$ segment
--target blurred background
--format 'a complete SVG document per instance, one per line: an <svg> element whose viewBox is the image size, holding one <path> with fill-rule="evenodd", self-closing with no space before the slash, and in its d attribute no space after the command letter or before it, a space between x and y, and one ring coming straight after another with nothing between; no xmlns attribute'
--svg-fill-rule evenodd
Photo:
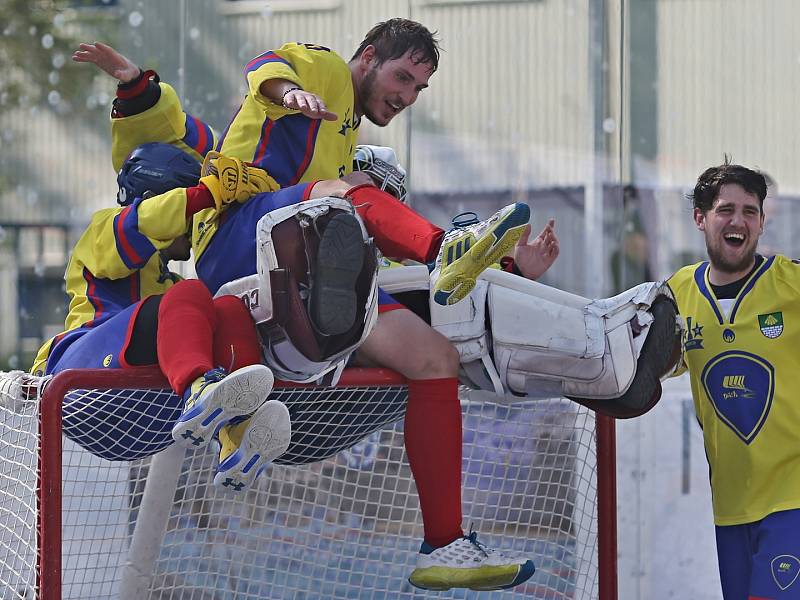
<svg viewBox="0 0 800 600"><path fill-rule="evenodd" d="M0 9L0 369L27 368L41 341L62 330L66 306L62 277L69 252L94 209L115 205L115 178L110 159L109 110L116 82L91 66L72 63L69 57L80 41L105 41L173 85L183 99L185 109L222 131L246 90L242 67L251 58L286 41L312 42L331 47L348 60L370 26L393 16L408 16L437 31L443 50L439 69L417 103L384 129L362 124L360 142L393 146L408 171L412 206L443 227L460 211L471 210L484 217L512 200L531 204L535 232L554 216L562 254L543 282L589 297L607 296L646 280L665 278L680 266L703 258L702 239L692 224L687 194L700 172L730 155L734 161L766 171L772 181L761 252L797 255L800 177L795 167L798 145L794 100L800 86L800 41L796 29L800 6L795 0L205 0L1 0ZM618 425L620 520L620 598L719 597L706 465L686 381L671 381L659 406L645 417Z"/></svg>

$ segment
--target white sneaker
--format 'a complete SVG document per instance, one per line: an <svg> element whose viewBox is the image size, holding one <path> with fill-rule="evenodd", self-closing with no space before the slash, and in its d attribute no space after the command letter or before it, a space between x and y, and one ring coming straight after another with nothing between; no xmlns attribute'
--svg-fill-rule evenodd
<svg viewBox="0 0 800 600"><path fill-rule="evenodd" d="M530 210L527 204L516 203L507 206L497 212L488 219L463 226L457 226L444 235L431 277L431 293L436 303L443 305L452 305L466 297L476 284L476 278L486 269L497 262L513 248L521 236L530 218Z"/></svg>
<svg viewBox="0 0 800 600"><path fill-rule="evenodd" d="M423 544L418 559L416 568L408 579L411 584L422 589L440 591L456 588L467 588L479 591L500 590L518 585L528 580L536 571L532 560L510 556L499 551L491 549L477 541L477 532L472 531L469 535L458 539L444 547L432 549L427 544Z"/></svg>
<svg viewBox="0 0 800 600"><path fill-rule="evenodd" d="M206 446L223 425L236 418L253 413L258 407L264 403L271 392L274 382L272 371L264 365L250 365L228 374L226 370L219 368L210 370L193 382L184 393L185 405L182 413L172 430L172 436L176 443L188 448L201 448Z"/></svg>
<svg viewBox="0 0 800 600"><path fill-rule="evenodd" d="M261 472L276 458L285 453L290 444L291 434L291 425L290 414L286 406L278 400L268 400L251 416L237 424L224 426L219 430L220 454L220 462L213 480L214 487L238 493L247 491Z"/></svg>

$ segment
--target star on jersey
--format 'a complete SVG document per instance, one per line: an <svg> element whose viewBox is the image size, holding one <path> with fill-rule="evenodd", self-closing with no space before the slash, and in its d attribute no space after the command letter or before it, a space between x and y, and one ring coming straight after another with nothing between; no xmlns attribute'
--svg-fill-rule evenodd
<svg viewBox="0 0 800 600"><path fill-rule="evenodd" d="M349 108L345 113L341 128L338 133L342 135L346 135L348 130L352 129L356 126L355 119L350 117Z"/></svg>
<svg viewBox="0 0 800 600"><path fill-rule="evenodd" d="M693 317L690 316L686 318L687 324L687 334L685 342L685 349L686 351L703 348L703 343L702 332L703 326L695 321L693 322Z"/></svg>

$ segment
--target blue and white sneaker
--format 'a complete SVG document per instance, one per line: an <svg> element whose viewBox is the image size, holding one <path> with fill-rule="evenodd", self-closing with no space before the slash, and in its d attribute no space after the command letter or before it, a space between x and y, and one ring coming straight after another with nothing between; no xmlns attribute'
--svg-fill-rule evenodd
<svg viewBox="0 0 800 600"><path fill-rule="evenodd" d="M479 591L497 590L510 588L525 582L535 573L535 567L532 560L514 557L492 549L477 541L477 531L466 535L443 547L435 549L424 543L421 548L416 567L409 578L409 582L414 586L422 589L440 591L456 588L466 588Z"/></svg>
<svg viewBox="0 0 800 600"><path fill-rule="evenodd" d="M250 365L237 370L229 374L223 369L219 368L210 370L191 384L184 394L185 403L183 412L172 430L172 436L176 443L188 448L203 448L217 434L221 427L232 419L251 414L263 404L272 390L274 383L274 377L271 370L263 365Z"/></svg>
<svg viewBox="0 0 800 600"><path fill-rule="evenodd" d="M443 305L452 305L466 297L474 287L478 276L493 264L497 262L511 250L520 238L530 218L530 210L527 204L516 203L505 207L486 220L454 228L445 234L431 276L433 298L436 303Z"/></svg>
<svg viewBox="0 0 800 600"><path fill-rule="evenodd" d="M277 400L270 400L265 403L249 418L239 423L224 426L219 430L220 460L213 482L215 487L238 493L247 491L261 472L266 469L269 463L284 453L289 447L291 435L291 423L289 411L283 403Z"/></svg>

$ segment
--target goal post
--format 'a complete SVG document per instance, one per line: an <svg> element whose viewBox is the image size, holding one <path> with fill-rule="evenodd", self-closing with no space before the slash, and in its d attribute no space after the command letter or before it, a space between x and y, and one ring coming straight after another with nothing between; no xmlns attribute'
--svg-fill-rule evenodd
<svg viewBox="0 0 800 600"><path fill-rule="evenodd" d="M417 594L405 580L413 568L422 532L415 488L404 456L401 421L405 411L406 389L402 377L384 369L348 369L335 389L278 383L273 395L288 405L293 419L292 445L263 475L242 499L211 486L216 459L214 450L188 451L172 446L153 457L128 462L99 459L62 435L62 405L77 398L112 402L131 389L149 395L149 402L166 404L166 381L156 368L66 371L44 381L28 375L24 403L18 386L4 385L9 376L0 373L0 445L0 468L8 484L4 504L35 490L34 506L11 526L0 525L20 535L0 534L0 597L53 599L71 598L287 598L291 597L412 598ZM462 397L464 428L463 502L466 528L473 524L491 546L532 556L538 570L528 583L496 596L616 600L616 520L614 422L564 399L537 401L465 393ZM23 454L31 469L18 468Z"/></svg>

